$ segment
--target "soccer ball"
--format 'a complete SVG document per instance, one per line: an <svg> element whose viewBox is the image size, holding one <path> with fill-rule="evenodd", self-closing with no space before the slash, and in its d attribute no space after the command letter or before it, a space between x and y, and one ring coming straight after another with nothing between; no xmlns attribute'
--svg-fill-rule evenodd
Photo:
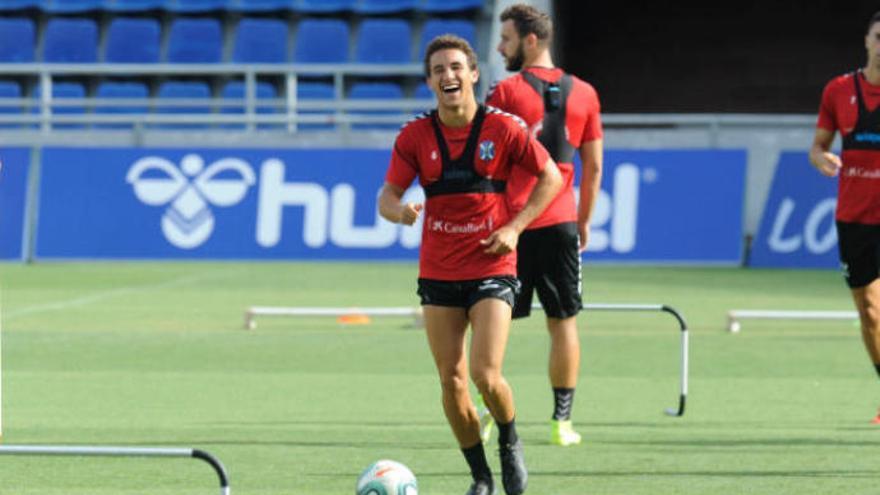
<svg viewBox="0 0 880 495"><path fill-rule="evenodd" d="M398 462L390 460L379 460L369 466L358 478L356 486L356 495L418 495L417 482L413 473L405 466Z"/></svg>

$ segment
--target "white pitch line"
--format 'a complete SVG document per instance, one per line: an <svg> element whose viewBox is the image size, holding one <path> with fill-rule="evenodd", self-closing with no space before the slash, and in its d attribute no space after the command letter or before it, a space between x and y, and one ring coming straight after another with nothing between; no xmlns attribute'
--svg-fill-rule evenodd
<svg viewBox="0 0 880 495"><path fill-rule="evenodd" d="M6 322L19 317L53 311L75 308L102 301L116 297L133 293L167 288L196 282L211 278L218 278L218 273L186 276L155 284L136 286L128 286L100 292L68 300L25 307L17 310L7 311L3 314Z"/></svg>

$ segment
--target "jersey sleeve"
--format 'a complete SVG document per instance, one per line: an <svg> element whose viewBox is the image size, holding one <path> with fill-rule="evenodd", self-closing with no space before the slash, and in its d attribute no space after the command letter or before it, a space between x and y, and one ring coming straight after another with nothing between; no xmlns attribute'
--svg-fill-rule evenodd
<svg viewBox="0 0 880 495"><path fill-rule="evenodd" d="M502 109L505 109L505 86L502 81L495 81L490 88L487 94L485 103L487 105Z"/></svg>
<svg viewBox="0 0 880 495"><path fill-rule="evenodd" d="M832 132L836 131L838 127L836 123L837 121L833 105L834 99L835 86L834 81L830 81L825 87L823 91L816 126L817 128L821 128Z"/></svg>
<svg viewBox="0 0 880 495"><path fill-rule="evenodd" d="M594 141L603 137L603 131L601 119L601 111L600 102L596 90L590 85L585 83L586 89L586 104L588 108L580 145L590 141Z"/></svg>
<svg viewBox="0 0 880 495"><path fill-rule="evenodd" d="M536 175L543 171L547 162L551 157L544 147L526 129L526 128L515 123L511 123L511 149L518 151L513 154L514 166L518 166L523 168L533 175Z"/></svg>
<svg viewBox="0 0 880 495"><path fill-rule="evenodd" d="M416 149L415 143L404 128L398 136L395 142L390 163L385 178L386 182L406 190L412 183L418 173Z"/></svg>

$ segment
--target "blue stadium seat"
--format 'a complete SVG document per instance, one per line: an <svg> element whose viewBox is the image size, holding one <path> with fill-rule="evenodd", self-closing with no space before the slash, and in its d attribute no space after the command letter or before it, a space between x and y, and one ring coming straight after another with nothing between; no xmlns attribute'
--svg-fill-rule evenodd
<svg viewBox="0 0 880 495"><path fill-rule="evenodd" d="M51 13L65 13L84 12L98 10L103 7L104 0L43 0L41 7L44 10Z"/></svg>
<svg viewBox="0 0 880 495"><path fill-rule="evenodd" d="M355 61L360 63L385 64L402 64L411 62L411 34L409 22L400 19L367 19L362 22L357 38Z"/></svg>
<svg viewBox="0 0 880 495"><path fill-rule="evenodd" d="M434 99L435 95L428 85L424 83L420 83L416 88L414 92L414 98L419 99Z"/></svg>
<svg viewBox="0 0 880 495"><path fill-rule="evenodd" d="M283 63L288 60L287 53L288 28L285 22L273 19L249 18L243 18L238 25L236 33L232 61L239 63Z"/></svg>
<svg viewBox="0 0 880 495"><path fill-rule="evenodd" d="M0 100L7 99L17 99L22 97L22 92L21 87L18 82L12 81L0 80ZM0 114L22 114L22 107L17 104L12 106L4 105L0 105ZM0 128L8 128L21 127L21 124L0 124Z"/></svg>
<svg viewBox="0 0 880 495"><path fill-rule="evenodd" d="M5 11L22 10L30 8L37 8L42 4L42 0L0 0L0 11Z"/></svg>
<svg viewBox="0 0 880 495"><path fill-rule="evenodd" d="M137 12L149 10L154 10L162 8L166 5L166 2L171 0L104 0L103 8L106 10L120 12Z"/></svg>
<svg viewBox="0 0 880 495"><path fill-rule="evenodd" d="M348 61L349 43L349 27L346 21L338 19L305 19L299 24L293 58L293 62L306 63L344 63Z"/></svg>
<svg viewBox="0 0 880 495"><path fill-rule="evenodd" d="M211 91L207 83L201 82L167 81L160 85L157 95L157 99L183 99L188 101L197 100L201 100L206 104L211 96ZM210 113L210 107L206 105L202 105L189 107L185 106L164 106L160 102L156 104L155 112L165 114L199 114ZM160 124L156 127L167 128L203 128L208 127L208 124Z"/></svg>
<svg viewBox="0 0 880 495"><path fill-rule="evenodd" d="M355 11L364 14L378 14L393 13L417 9L421 0L361 0L361 2L355 6Z"/></svg>
<svg viewBox="0 0 880 495"><path fill-rule="evenodd" d="M35 43L36 39L34 23L28 18L20 17L22 18L11 17L9 18L0 18L0 62L5 63L26 63L35 61Z"/></svg>
<svg viewBox="0 0 880 495"><path fill-rule="evenodd" d="M58 105L66 99L82 99L86 97L86 91L82 84L71 82L60 82L52 85L52 92L53 104L51 107L52 114L57 115L86 114L85 106L68 106ZM39 103L42 93L41 88L38 84L33 95L36 102L32 111L35 115L40 113ZM85 124L70 124L57 124L53 127L61 129L64 128L69 129L86 127Z"/></svg>
<svg viewBox="0 0 880 495"><path fill-rule="evenodd" d="M241 81L232 81L225 86L222 92L222 98L228 100L237 100L233 106L224 105L220 111L222 114L245 114L245 83ZM261 115L280 113L281 108L272 105L260 100L267 100L276 98L277 94L274 86L267 82L258 81L255 87L255 94L257 102L256 113ZM280 128L281 124L261 124L257 127L263 129L270 128ZM225 124L220 127L229 128L244 128L243 124Z"/></svg>
<svg viewBox="0 0 880 495"><path fill-rule="evenodd" d="M287 10L291 10L295 8L295 0L232 0L231 9L244 12L261 12Z"/></svg>
<svg viewBox="0 0 880 495"><path fill-rule="evenodd" d="M149 92L145 84L134 82L115 82L109 81L100 83L96 90L95 97L103 99L144 99L144 106L95 106L94 114L147 114L147 100ZM94 128L131 128L131 125L123 124L95 124Z"/></svg>
<svg viewBox="0 0 880 495"><path fill-rule="evenodd" d="M161 29L157 20L149 18L139 18L119 17L112 20L107 31L105 62L112 63L157 63L159 59Z"/></svg>
<svg viewBox="0 0 880 495"><path fill-rule="evenodd" d="M451 12L478 9L483 7L483 0L425 0L425 3L422 5L421 10L432 13L437 12Z"/></svg>
<svg viewBox="0 0 880 495"><path fill-rule="evenodd" d="M437 36L445 34L453 34L463 38L469 42L475 51L479 49L475 46L476 38L476 30L473 22L465 20L453 20L431 19L425 22L422 33L419 48L419 57L423 56L428 43Z"/></svg>
<svg viewBox="0 0 880 495"><path fill-rule="evenodd" d="M329 83L313 82L300 82L297 86L297 100L318 101L324 100L329 101L334 100L335 94L333 85ZM302 131L311 130L330 130L335 129L335 125L331 123L324 124L314 123L300 123L297 128ZM304 110L297 113L308 115L331 115L335 112L331 110Z"/></svg>
<svg viewBox="0 0 880 495"><path fill-rule="evenodd" d="M401 88L397 83L383 82L363 82L353 84L349 93L349 99L354 100L376 99L383 100L399 100L403 98L403 93ZM398 124L353 124L352 129L396 129L401 126ZM361 110L357 111L352 111L353 114L374 115L380 115L397 114L401 112L390 110Z"/></svg>
<svg viewBox="0 0 880 495"><path fill-rule="evenodd" d="M179 18L172 22L169 34L168 49L168 63L220 63L222 56L222 30L218 20L207 18Z"/></svg>
<svg viewBox="0 0 880 495"><path fill-rule="evenodd" d="M305 13L332 13L352 10L355 8L357 0L294 0L294 10Z"/></svg>
<svg viewBox="0 0 880 495"><path fill-rule="evenodd" d="M164 8L169 11L181 13L201 12L205 12L221 10L227 8L233 0L165 0Z"/></svg>
<svg viewBox="0 0 880 495"><path fill-rule="evenodd" d="M98 28L95 22L90 19L82 18L75 18L53 17L48 20L44 36L44 44L43 61L54 63L92 63L97 62Z"/></svg>

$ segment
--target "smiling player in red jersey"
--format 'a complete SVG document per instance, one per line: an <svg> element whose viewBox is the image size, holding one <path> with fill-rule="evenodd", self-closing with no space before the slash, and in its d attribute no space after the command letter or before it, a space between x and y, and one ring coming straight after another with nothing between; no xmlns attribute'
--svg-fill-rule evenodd
<svg viewBox="0 0 880 495"><path fill-rule="evenodd" d="M467 495L491 495L496 491L479 434L481 425L468 391L468 371L499 426L499 450L504 490L509 495L524 493L528 482L522 444L515 430L513 394L501 371L509 330L513 301L519 286L516 278L516 247L519 234L550 202L562 185L558 169L543 147L529 136L520 118L477 104L473 89L479 77L475 53L465 40L448 34L432 40L425 53L425 71L428 85L436 95L437 109L405 124L398 135L379 201L379 212L389 221L411 225L423 214L424 218L418 282L428 341L440 378L444 411L474 478ZM537 182L520 212L510 216L505 196L506 182L514 168L537 177ZM405 191L417 176L427 198L424 204L401 203ZM468 325L472 327L469 364L466 355L465 336Z"/></svg>
<svg viewBox="0 0 880 495"><path fill-rule="evenodd" d="M836 222L841 264L860 319L863 342L879 376L880 374L880 183L880 11L870 19L865 40L867 63L863 69L837 77L828 83L823 92L814 140L809 155L811 163L824 175L831 177L839 176ZM842 157L830 152L835 133L840 131L843 143ZM880 412L871 422L880 425Z"/></svg>
<svg viewBox="0 0 880 495"><path fill-rule="evenodd" d="M490 92L486 103L522 118L558 164L563 178L563 188L546 210L527 227L518 244L518 277L523 287L517 298L513 313L514 318L527 317L530 313L535 290L543 307L551 343L548 368L554 408L550 423L550 442L562 446L579 444L582 438L573 428L571 415L580 362L580 348L576 316L582 308L580 254L588 245L589 223L599 190L602 168L603 137L598 96L592 86L554 66L550 53L553 25L549 16L529 5L516 4L501 12L501 40L497 48L506 61L507 70L520 72L496 84ZM534 178L515 170L509 181L508 199L514 212L520 208L534 182ZM573 188L575 152L580 154L582 165L580 199L577 205ZM482 433L484 440L490 436L492 424L488 416L482 415Z"/></svg>

